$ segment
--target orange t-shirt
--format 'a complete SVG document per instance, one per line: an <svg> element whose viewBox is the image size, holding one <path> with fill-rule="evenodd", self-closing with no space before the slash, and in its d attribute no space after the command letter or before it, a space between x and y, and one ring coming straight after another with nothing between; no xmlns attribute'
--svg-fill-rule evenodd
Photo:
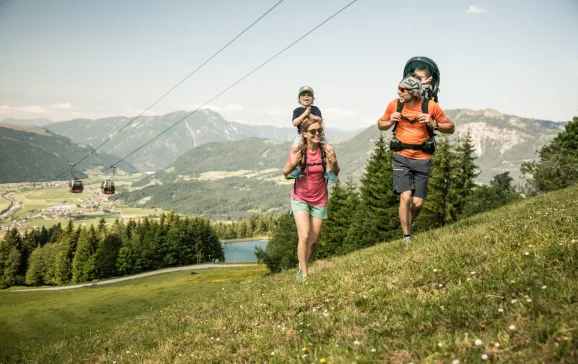
<svg viewBox="0 0 578 364"><path fill-rule="evenodd" d="M400 119L395 132L397 139L406 144L420 144L429 139L429 136L426 124L417 122L411 124L406 120ZM447 117L441 108L431 99L428 105L428 114L439 123L442 123ZM405 149L394 153L413 159L424 160L430 159L430 155L420 150ZM417 117L422 111L422 106L420 102L413 106L404 105L401 114L411 120ZM389 103L382 118L385 120L390 120L393 113L397 111L397 106L398 100L397 98Z"/></svg>

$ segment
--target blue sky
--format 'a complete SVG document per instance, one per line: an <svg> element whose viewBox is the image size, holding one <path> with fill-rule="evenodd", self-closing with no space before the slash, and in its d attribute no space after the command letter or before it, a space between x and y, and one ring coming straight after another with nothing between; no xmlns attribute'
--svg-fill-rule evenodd
<svg viewBox="0 0 578 364"><path fill-rule="evenodd" d="M398 2L379 0L359 0L345 11L263 68L211 103L210 107L222 113L227 120L289 127L299 87L304 84L312 85L327 125L347 129L375 124L389 102L396 97L396 87L401 78L404 64L411 56L424 55L436 60L441 70L440 105L444 108L494 109L506 114L557 121L567 121L578 114L578 3L574 0L463 1L459 0ZM117 0L82 1L64 0L0 0L0 118L48 118L59 121L80 117L95 118L117 115L135 116L150 105L279 0ZM264 19L152 109L150 113L163 114L181 109L191 110L203 104L345 5L351 0L285 0Z"/></svg>

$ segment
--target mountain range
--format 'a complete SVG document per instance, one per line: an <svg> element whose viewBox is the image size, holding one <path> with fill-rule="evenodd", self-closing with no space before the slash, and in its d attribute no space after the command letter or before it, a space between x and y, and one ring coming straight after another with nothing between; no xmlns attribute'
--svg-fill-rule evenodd
<svg viewBox="0 0 578 364"><path fill-rule="evenodd" d="M102 167L108 167L117 161L116 157L103 153L98 152L94 153L70 173L59 174L65 172L70 168L69 163L78 161L93 151L93 148L73 143L70 139L55 134L43 128L32 126L22 125L0 124L0 167L0 183L50 181L55 179L64 180L70 179L73 175L78 178L85 178L87 169L98 169ZM134 173L138 170L125 161L118 164L119 169L127 173Z"/></svg>
<svg viewBox="0 0 578 364"><path fill-rule="evenodd" d="M96 147L111 137L113 138L103 146L103 151L120 157L124 157L163 131L167 130L164 134L131 156L126 159L142 171L152 171L164 168L171 164L177 157L192 149L208 143L217 142L237 141L251 137L255 137L279 141L286 141L293 140L297 134L295 127L277 127L269 125L252 125L227 121L218 113L207 109L203 109L187 117L191 113L186 111L177 111L161 116L143 116L137 119L115 136L115 134L135 118L120 116L93 120L85 119L76 119L47 125L47 129L57 134L65 136L77 142ZM351 137L357 133L330 128L326 128L327 138L335 139Z"/></svg>

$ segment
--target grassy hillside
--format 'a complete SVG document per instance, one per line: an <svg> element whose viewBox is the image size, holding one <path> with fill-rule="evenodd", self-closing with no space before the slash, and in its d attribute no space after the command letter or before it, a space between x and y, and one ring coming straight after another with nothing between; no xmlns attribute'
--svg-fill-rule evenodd
<svg viewBox="0 0 578 364"><path fill-rule="evenodd" d="M27 349L30 345L44 344L75 336L86 337L104 330L108 331L126 321L148 320L147 316L152 311L157 312L167 306L183 300L196 298L200 300L204 296L226 288L233 288L243 281L256 279L262 275L265 269L261 267L244 267L242 268L208 269L174 272L93 288L37 292L0 292L0 343L1 341L0 362L5 359L5 355L18 353L21 348ZM197 274L191 275L191 271Z"/></svg>
<svg viewBox="0 0 578 364"><path fill-rule="evenodd" d="M405 248L398 241L375 246L343 257L317 262L311 271L311 278L305 282L296 282L293 271L268 277L199 298L195 297L152 312L143 320L127 320L114 328L80 339L69 338L39 349L25 350L27 362L178 362L325 362L329 363L374 362L480 362L484 359L501 362L576 362L578 358L578 246L578 186L570 189L543 195L433 231L417 235L410 247Z"/></svg>

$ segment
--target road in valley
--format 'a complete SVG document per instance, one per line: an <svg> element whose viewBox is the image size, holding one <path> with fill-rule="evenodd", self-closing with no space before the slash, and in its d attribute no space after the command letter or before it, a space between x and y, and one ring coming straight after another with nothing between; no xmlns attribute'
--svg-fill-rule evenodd
<svg viewBox="0 0 578 364"><path fill-rule="evenodd" d="M101 281L97 281L96 283L90 282L74 285L57 287L53 287L29 289L7 290L4 292L25 292L50 291L72 289L87 287L92 287L116 283L124 281L136 279L149 276L172 272L187 270L193 270L215 268L245 267L257 266L257 263L248 263L246 264L205 264L193 265L169 268L148 272L138 274L130 276Z"/></svg>

